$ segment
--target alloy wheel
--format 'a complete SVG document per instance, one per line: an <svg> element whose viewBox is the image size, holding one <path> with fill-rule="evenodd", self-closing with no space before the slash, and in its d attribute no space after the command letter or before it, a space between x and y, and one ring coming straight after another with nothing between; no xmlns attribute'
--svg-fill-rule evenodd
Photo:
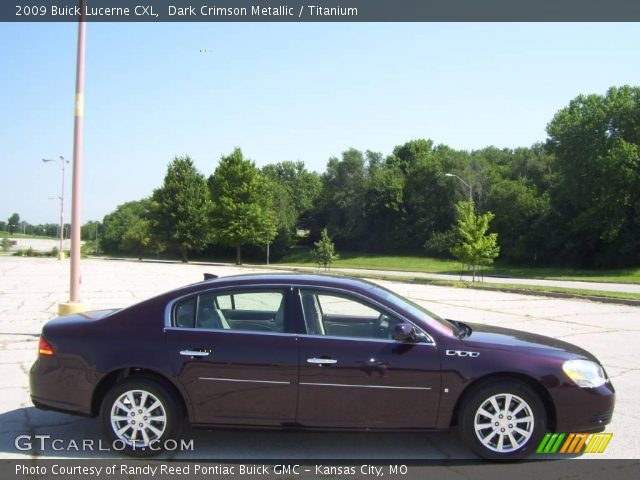
<svg viewBox="0 0 640 480"><path fill-rule="evenodd" d="M474 417L474 428L476 436L485 447L497 453L508 453L517 450L526 444L532 436L535 422L532 409L527 402L517 395L506 393L499 393L490 397L483 402L477 410Z"/></svg>
<svg viewBox="0 0 640 480"><path fill-rule="evenodd" d="M119 396L113 403L110 414L110 422L115 436L129 446L138 447L144 447L160 440L167 426L167 416L165 406L154 394L144 390L128 390Z"/></svg>

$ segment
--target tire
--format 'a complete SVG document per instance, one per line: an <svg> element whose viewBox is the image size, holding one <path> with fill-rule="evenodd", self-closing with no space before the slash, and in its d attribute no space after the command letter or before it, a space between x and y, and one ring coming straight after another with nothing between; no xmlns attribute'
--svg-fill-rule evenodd
<svg viewBox="0 0 640 480"><path fill-rule="evenodd" d="M462 404L458 421L461 436L469 448L481 458L492 460L515 460L525 458L535 451L545 433L547 413L544 406L537 393L524 383L505 380L479 386L468 394Z"/></svg>
<svg viewBox="0 0 640 480"><path fill-rule="evenodd" d="M180 404L172 393L161 383L153 379L142 377L129 377L113 386L104 397L101 407L102 424L104 431L111 442L110 447L129 456L142 457L157 455L164 450L165 442L170 439L179 439L183 424L184 414ZM137 407L132 410L131 405Z"/></svg>

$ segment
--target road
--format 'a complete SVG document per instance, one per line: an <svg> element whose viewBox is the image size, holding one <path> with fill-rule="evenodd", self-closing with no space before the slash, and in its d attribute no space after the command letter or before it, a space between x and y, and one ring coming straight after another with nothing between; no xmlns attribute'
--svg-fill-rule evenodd
<svg viewBox="0 0 640 480"><path fill-rule="evenodd" d="M487 283L502 284L510 284L540 286L557 287L576 289L582 289L614 292L635 293L640 293L640 283L617 283L563 280L527 279L523 278L483 276L483 281ZM332 268L331 271L348 274L357 274L358 276L369 275L376 276L381 275L399 277L434 279L457 281L461 280L466 281L472 281L472 277L467 275L462 276L458 275L390 270L363 269L345 268ZM319 271L314 267L289 266L283 265L276 268L291 268L296 270L311 271Z"/></svg>
<svg viewBox="0 0 640 480"><path fill-rule="evenodd" d="M607 458L638 458L640 454L640 404L637 400L640 380L640 307L551 298L384 281L380 283L412 299L444 317L518 328L567 340L591 351L603 362L617 390L617 404L613 422L607 429L615 435L603 456ZM29 398L27 373L36 356L37 337L44 322L55 315L58 302L67 300L68 262L45 258L0 257L0 458L59 457L113 457L114 453L42 450L36 445L29 451L18 451L14 442L18 434L48 434L63 441L91 439L97 442L101 437L100 421L34 409ZM317 458L350 459L460 459L472 457L455 431L437 434L298 433L256 431L217 431L195 430L187 434L194 440L195 451L166 454L167 458L252 459L292 459ZM163 291L200 280L204 272L214 271L221 276L258 270L237 268L90 259L82 263L82 300L96 308L123 307Z"/></svg>

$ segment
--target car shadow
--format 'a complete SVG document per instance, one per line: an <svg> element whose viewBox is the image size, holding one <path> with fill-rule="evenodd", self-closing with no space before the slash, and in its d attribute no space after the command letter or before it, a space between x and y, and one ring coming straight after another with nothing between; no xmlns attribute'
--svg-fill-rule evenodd
<svg viewBox="0 0 640 480"><path fill-rule="evenodd" d="M325 459L390 459L423 460L476 459L468 450L455 429L445 433L391 433L325 432L257 430L246 430L187 428L183 435L184 445L193 447L180 451L180 440L176 450L155 455L154 459L190 460ZM24 407L0 414L0 456L7 458L21 457L60 458L127 458L102 435L100 419L74 416L57 412L40 410L34 407Z"/></svg>

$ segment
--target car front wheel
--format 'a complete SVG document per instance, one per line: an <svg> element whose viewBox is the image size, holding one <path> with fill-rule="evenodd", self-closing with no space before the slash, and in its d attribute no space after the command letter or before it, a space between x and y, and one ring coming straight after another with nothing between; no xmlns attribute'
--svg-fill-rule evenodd
<svg viewBox="0 0 640 480"><path fill-rule="evenodd" d="M480 457L493 460L513 460L527 457L536 449L546 429L546 411L536 392L526 385L518 382L501 381L482 386L469 393L462 406L459 421L461 435L469 447Z"/></svg>
<svg viewBox="0 0 640 480"><path fill-rule="evenodd" d="M113 449L132 456L149 456L157 454L164 450L167 440L178 438L183 418L182 411L173 394L160 383L152 379L131 377L115 385L107 394L102 403L101 412L103 427L107 435L112 441Z"/></svg>

